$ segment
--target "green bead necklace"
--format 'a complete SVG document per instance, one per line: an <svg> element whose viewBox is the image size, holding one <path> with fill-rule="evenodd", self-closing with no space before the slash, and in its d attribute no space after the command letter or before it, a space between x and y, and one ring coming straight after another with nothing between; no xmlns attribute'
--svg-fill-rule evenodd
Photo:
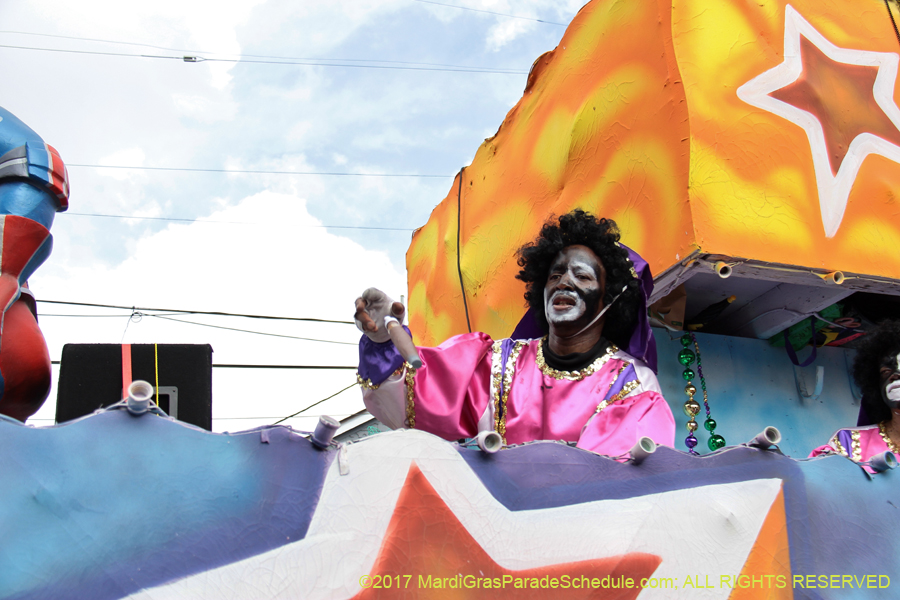
<svg viewBox="0 0 900 600"><path fill-rule="evenodd" d="M685 444L691 454L699 454L695 449L698 444L698 440L694 434L699 427L694 417L702 410L699 404L693 397L697 390L692 381L699 374L706 415L703 427L711 434L707 444L711 451L717 450L727 445L724 437L714 432L718 423L711 417L706 382L703 374L699 346L694 333L687 333L680 338L683 348L679 353L678 358L681 365L685 367L682 376L687 383L684 390L689 399L684 403L683 410L689 419L686 425L690 434L685 439ZM695 359L697 363L697 374L691 367ZM689 349L692 344L695 350Z"/></svg>

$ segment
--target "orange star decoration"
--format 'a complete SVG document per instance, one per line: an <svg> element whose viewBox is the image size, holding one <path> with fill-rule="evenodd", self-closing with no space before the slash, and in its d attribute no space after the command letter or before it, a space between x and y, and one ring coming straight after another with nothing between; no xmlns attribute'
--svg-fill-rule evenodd
<svg viewBox="0 0 900 600"><path fill-rule="evenodd" d="M815 115L822 126L832 173L836 175L853 140L862 133L870 133L900 146L900 132L878 105L873 94L878 68L869 66L849 64L833 61L805 37L800 37L803 71L796 81L770 93L770 96Z"/></svg>
<svg viewBox="0 0 900 600"><path fill-rule="evenodd" d="M418 467L413 462L406 480L367 585L372 585L355 596L358 600L373 598L497 598L499 594L514 594L516 598L603 598L609 600L635 599L641 591L639 587L640 579L650 577L661 563L661 557L643 552L520 570L507 569L496 563L464 527L427 480Z"/></svg>
<svg viewBox="0 0 900 600"><path fill-rule="evenodd" d="M900 163L900 110L892 97L898 69L898 54L841 48L830 42L790 5L785 9L784 58L782 63L747 82L737 90L737 96L747 103L771 112L801 127L808 137L816 179L823 225L827 237L835 236L840 226L850 193L864 159L871 154L878 154Z"/></svg>

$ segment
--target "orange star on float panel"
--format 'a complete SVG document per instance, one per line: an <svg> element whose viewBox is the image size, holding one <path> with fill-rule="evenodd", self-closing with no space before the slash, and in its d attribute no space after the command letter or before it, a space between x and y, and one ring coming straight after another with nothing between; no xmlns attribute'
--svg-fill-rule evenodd
<svg viewBox="0 0 900 600"><path fill-rule="evenodd" d="M636 552L618 556L558 564L535 569L513 570L498 565L469 533L413 462L399 498L369 581L382 586L363 589L354 599L439 597L454 598L495 598L513 595L517 598L603 598L609 600L634 600L642 590L638 586L641 579L650 577L663 560L659 556ZM430 587L420 587L420 576L431 583ZM577 584L562 588L564 577ZM557 579L558 588L550 588L552 579ZM515 588L517 578L524 588ZM633 588L626 587L630 578Z"/></svg>
<svg viewBox="0 0 900 600"><path fill-rule="evenodd" d="M803 71L796 81L768 95L815 115L821 123L833 175L837 173L852 141L862 133L871 133L900 146L900 132L878 105L872 92L878 72L878 67L841 63L831 60L805 37L800 37Z"/></svg>
<svg viewBox="0 0 900 600"><path fill-rule="evenodd" d="M747 103L783 117L804 129L810 144L824 229L827 237L833 237L839 229L850 192L862 162L868 154L879 154L900 163L900 110L892 97L898 69L898 54L840 48L831 43L789 4L785 13L784 59L782 63L747 82L737 90L737 96Z"/></svg>

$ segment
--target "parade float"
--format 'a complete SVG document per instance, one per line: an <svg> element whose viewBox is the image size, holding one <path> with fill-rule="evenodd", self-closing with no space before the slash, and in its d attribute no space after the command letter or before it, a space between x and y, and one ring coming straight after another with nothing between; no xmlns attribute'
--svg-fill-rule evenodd
<svg viewBox="0 0 900 600"><path fill-rule="evenodd" d="M897 472L871 474L843 456L805 457L839 428L856 423L860 402L847 372L853 344L877 318L897 314L900 228L894 191L900 181L900 112L895 102L900 41L887 3L687 1L595 0L578 12L556 49L536 59L522 97L492 138L485 141L413 240L408 253L410 326L421 346L433 345L461 331L485 331L496 339L511 335L523 321L522 284L516 280L515 249L533 238L547 217L579 207L620 222L625 243L643 256L655 275L651 300L660 383L682 431L673 447L617 461L558 442L542 441L504 448L452 443L419 431L389 431L347 444L273 425L235 434L214 434L165 416L142 393L99 413L52 427L30 428L11 418L0 419L0 598L354 598L383 597L812 598L894 598L898 576ZM682 410L689 378L717 426L696 430L696 456L682 443L691 419ZM51 179L34 180L30 153L15 180L41 190L49 208L64 209ZM7 320L0 345L0 371L6 380L3 353L14 338ZM38 142L9 138L10 149Z"/></svg>

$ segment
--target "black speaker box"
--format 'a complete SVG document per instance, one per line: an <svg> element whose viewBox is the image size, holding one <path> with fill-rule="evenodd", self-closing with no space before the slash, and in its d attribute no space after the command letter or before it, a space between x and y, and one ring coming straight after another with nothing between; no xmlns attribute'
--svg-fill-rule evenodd
<svg viewBox="0 0 900 600"><path fill-rule="evenodd" d="M155 387L158 368L159 384L159 404L161 409L180 420L211 431L212 371L212 349L211 345L175 344L135 344L131 346L131 381L143 379ZM66 344L63 348L57 390L56 422L61 423L92 413L97 409L114 404L123 398L123 353L121 344Z"/></svg>

